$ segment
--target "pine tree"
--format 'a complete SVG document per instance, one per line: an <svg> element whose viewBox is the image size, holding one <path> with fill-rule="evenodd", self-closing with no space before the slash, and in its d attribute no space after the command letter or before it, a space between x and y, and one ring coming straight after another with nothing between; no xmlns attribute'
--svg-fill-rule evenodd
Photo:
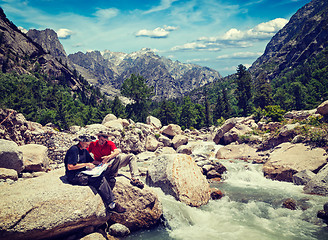
<svg viewBox="0 0 328 240"><path fill-rule="evenodd" d="M237 69L237 77L236 81L237 85L237 92L236 90L238 104L236 105L240 108L242 115L243 116L247 116L251 111L252 87L251 89L251 77L250 72L246 71L246 67L241 64L240 64Z"/></svg>
<svg viewBox="0 0 328 240"><path fill-rule="evenodd" d="M259 75L255 82L255 86L254 103L255 106L260 108L264 110L265 106L271 105L273 101L272 96L272 90L271 86L269 82L266 78L264 73L263 73Z"/></svg>
<svg viewBox="0 0 328 240"><path fill-rule="evenodd" d="M146 85L146 80L141 76L132 74L131 77L125 80L121 88L121 94L126 97L130 98L134 101L132 104L128 104L126 108L129 119L130 118L136 121L145 122L149 109L149 104L150 98L153 94L153 88Z"/></svg>

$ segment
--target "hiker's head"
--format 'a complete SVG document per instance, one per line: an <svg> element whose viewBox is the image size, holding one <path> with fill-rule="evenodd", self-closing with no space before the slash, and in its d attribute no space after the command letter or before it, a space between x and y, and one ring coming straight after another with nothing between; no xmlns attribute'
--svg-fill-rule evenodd
<svg viewBox="0 0 328 240"><path fill-rule="evenodd" d="M81 135L79 136L72 141L77 141L79 142L78 145L81 149L86 149L89 145L91 141L95 140L95 137L87 135Z"/></svg>
<svg viewBox="0 0 328 240"><path fill-rule="evenodd" d="M99 139L98 143L101 145L105 144L106 142L109 138L109 134L102 131L100 131L97 135L98 139Z"/></svg>

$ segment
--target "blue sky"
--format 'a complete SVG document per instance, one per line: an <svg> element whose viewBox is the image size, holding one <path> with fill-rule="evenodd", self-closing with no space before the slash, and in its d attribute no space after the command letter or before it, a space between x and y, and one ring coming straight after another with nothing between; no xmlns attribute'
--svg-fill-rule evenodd
<svg viewBox="0 0 328 240"><path fill-rule="evenodd" d="M248 67L263 53L267 44L275 33L285 25L293 14L310 0L216 0L90 0L0 0L0 5L9 19L15 24L23 29L42 29L50 28L56 31L65 49L68 54L93 50L130 53L145 48L151 48L159 55L185 63L192 63L212 68L220 72L224 76L235 73L238 65L242 64Z"/></svg>

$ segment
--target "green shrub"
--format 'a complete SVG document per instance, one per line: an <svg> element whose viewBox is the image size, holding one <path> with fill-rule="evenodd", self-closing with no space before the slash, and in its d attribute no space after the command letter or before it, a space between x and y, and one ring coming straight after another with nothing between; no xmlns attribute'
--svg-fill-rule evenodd
<svg viewBox="0 0 328 240"><path fill-rule="evenodd" d="M220 119L217 119L217 126L222 126L224 124L225 120L222 116Z"/></svg>
<svg viewBox="0 0 328 240"><path fill-rule="evenodd" d="M266 117L271 119L271 121L275 122L279 122L283 120L283 115L285 114L285 110L281 109L282 108L278 105L270 105L265 107L265 115Z"/></svg>

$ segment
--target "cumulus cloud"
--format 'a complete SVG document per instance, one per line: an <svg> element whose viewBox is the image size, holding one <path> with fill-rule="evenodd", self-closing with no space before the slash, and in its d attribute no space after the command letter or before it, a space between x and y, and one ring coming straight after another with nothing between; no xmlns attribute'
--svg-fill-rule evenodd
<svg viewBox="0 0 328 240"><path fill-rule="evenodd" d="M100 9L96 11L93 15L97 17L101 20L105 20L115 17L119 14L119 10L115 8L109 8L107 9Z"/></svg>
<svg viewBox="0 0 328 240"><path fill-rule="evenodd" d="M176 30L177 28L178 27L170 26L165 26L163 27L158 27L153 30L142 29L137 32L136 35L138 37L142 37L159 38L167 38L170 32Z"/></svg>
<svg viewBox="0 0 328 240"><path fill-rule="evenodd" d="M231 29L224 34L221 38L222 40L235 40L262 39L267 39L271 37L278 31L286 25L288 21L287 19L279 18L267 22L261 23L256 26L253 28L245 31L241 31L235 28ZM219 40L220 36L216 39Z"/></svg>
<svg viewBox="0 0 328 240"><path fill-rule="evenodd" d="M188 43L178 46L174 46L176 47L171 48L171 51L188 50L202 49L206 49L206 44L194 42L190 42L192 43Z"/></svg>
<svg viewBox="0 0 328 240"><path fill-rule="evenodd" d="M217 59L241 59L257 57L263 54L260 52L238 52L236 53L235 53L227 55L222 55L217 57Z"/></svg>
<svg viewBox="0 0 328 240"><path fill-rule="evenodd" d="M171 48L171 51L192 50L197 50L218 51L224 48L248 48L253 46L253 41L261 41L269 39L278 31L287 24L288 20L282 18L278 18L267 22L260 23L253 28L243 31L235 28L230 29L221 36L205 37L200 37L197 41L192 43L188 43ZM234 56L230 56L228 57L241 58L254 57L249 53L243 53L239 53ZM225 56L218 57L224 58Z"/></svg>
<svg viewBox="0 0 328 240"><path fill-rule="evenodd" d="M24 28L20 26L18 28L21 32L26 33L29 31Z"/></svg>
<svg viewBox="0 0 328 240"><path fill-rule="evenodd" d="M60 29L57 31L58 38L61 39L69 39L73 33L72 31L68 29L62 29L64 28Z"/></svg>

